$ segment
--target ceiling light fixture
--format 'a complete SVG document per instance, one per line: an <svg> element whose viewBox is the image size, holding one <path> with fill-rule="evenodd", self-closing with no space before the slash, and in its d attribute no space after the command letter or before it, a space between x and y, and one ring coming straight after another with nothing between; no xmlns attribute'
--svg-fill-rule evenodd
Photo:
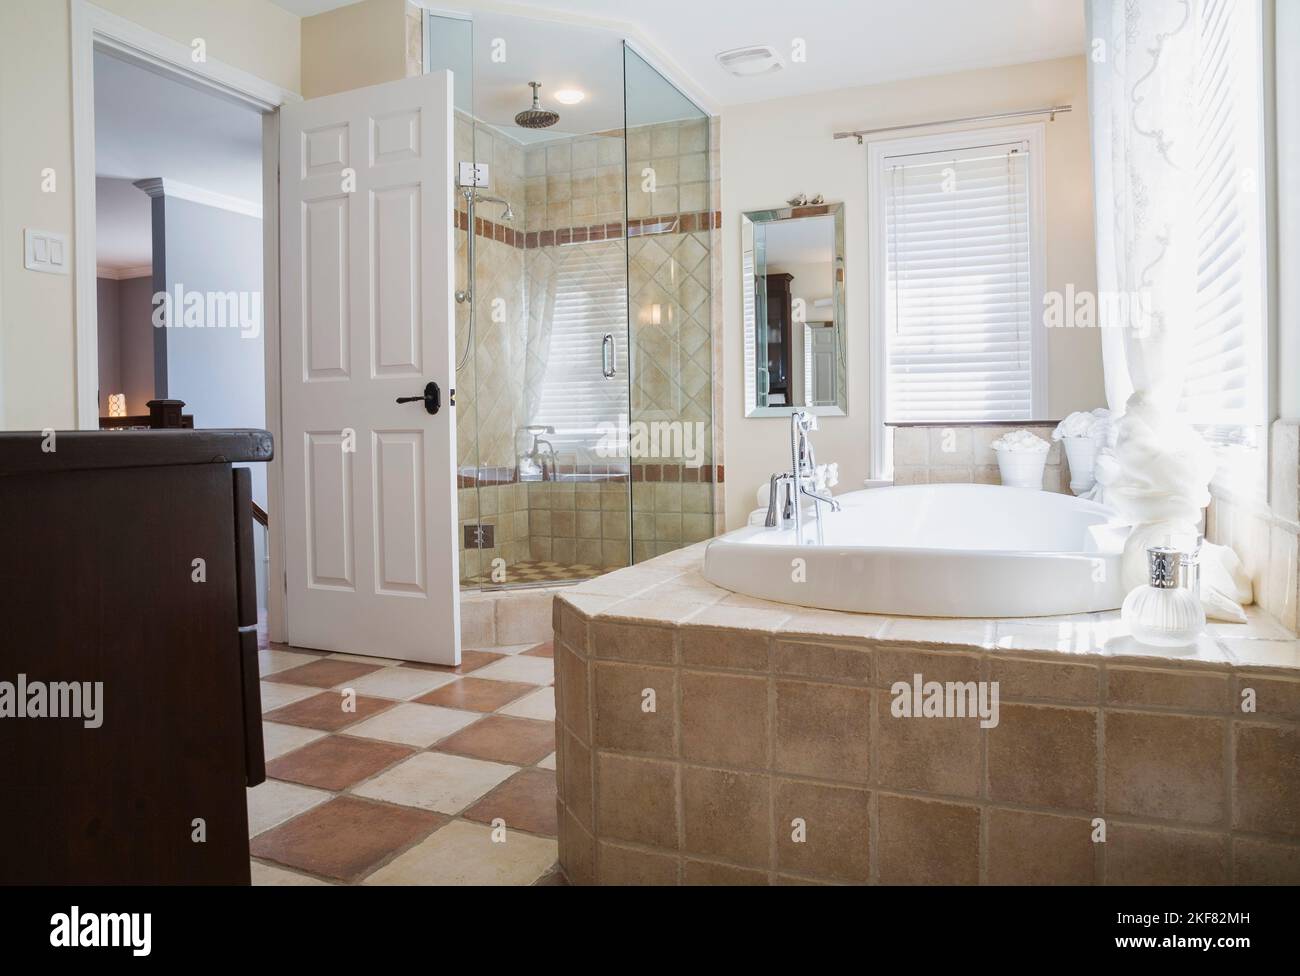
<svg viewBox="0 0 1300 976"><path fill-rule="evenodd" d="M775 49L767 45L754 45L724 51L715 55L716 60L726 70L734 75L742 77L759 75L781 70L784 66L783 61Z"/></svg>
<svg viewBox="0 0 1300 976"><path fill-rule="evenodd" d="M553 96L554 100L562 104L569 105L575 105L581 102L585 99L585 93L577 89L562 89L555 92Z"/></svg>

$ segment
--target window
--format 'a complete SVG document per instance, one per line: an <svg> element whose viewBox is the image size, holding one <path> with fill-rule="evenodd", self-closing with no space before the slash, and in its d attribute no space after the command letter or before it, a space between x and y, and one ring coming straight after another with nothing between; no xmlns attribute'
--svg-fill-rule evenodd
<svg viewBox="0 0 1300 976"><path fill-rule="evenodd" d="M627 381L614 382L603 375L604 335L612 334L616 347L618 375L623 378L626 362L627 304L625 251L621 241L578 244L559 247L554 274L554 294L550 311L550 336L545 351L540 397L536 414L528 422L555 426L557 434L551 439L557 449L579 450L593 443L595 437L627 413Z"/></svg>
<svg viewBox="0 0 1300 976"><path fill-rule="evenodd" d="M1265 327L1266 268L1263 241L1264 216L1263 71L1258 4L1233 0L1198 0L1197 131L1193 201L1197 232L1196 320L1182 393L1181 409L1192 423L1204 426L1211 439L1221 443L1253 441L1254 427L1264 423L1266 410Z"/></svg>
<svg viewBox="0 0 1300 976"><path fill-rule="evenodd" d="M1046 416L1045 341L1036 325L1042 305L1042 262L1040 245L1041 125L877 142L869 154L872 178L873 326L880 363L876 381L885 388L876 400L886 422L961 422L1030 420Z"/></svg>

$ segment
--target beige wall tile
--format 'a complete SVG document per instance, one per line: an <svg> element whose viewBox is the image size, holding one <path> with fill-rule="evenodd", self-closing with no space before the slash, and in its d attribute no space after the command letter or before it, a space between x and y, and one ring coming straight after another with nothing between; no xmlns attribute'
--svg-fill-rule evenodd
<svg viewBox="0 0 1300 976"><path fill-rule="evenodd" d="M864 646L838 646L777 640L774 645L772 655L772 667L774 672L791 676L866 684L871 681L872 652Z"/></svg>
<svg viewBox="0 0 1300 976"><path fill-rule="evenodd" d="M1104 849L1106 883L1125 885L1195 885L1222 884L1230 881L1228 835L1123 824L1110 824Z"/></svg>
<svg viewBox="0 0 1300 976"><path fill-rule="evenodd" d="M767 767L769 759L768 701L768 680L764 677L703 673L683 671L681 675L681 756L688 761L761 769Z"/></svg>
<svg viewBox="0 0 1300 976"><path fill-rule="evenodd" d="M677 885L679 876L678 859L674 856L649 852L600 841L597 850L597 882L602 885Z"/></svg>
<svg viewBox="0 0 1300 976"><path fill-rule="evenodd" d="M876 722L873 730L876 760L875 782L882 787L970 797L979 796L981 791L983 734L978 718L894 717L891 708L893 694L879 689L876 693Z"/></svg>
<svg viewBox="0 0 1300 976"><path fill-rule="evenodd" d="M573 732L584 742L591 743L589 704L590 662L577 655L564 643L555 648L555 669L557 680L557 707L564 725Z"/></svg>
<svg viewBox="0 0 1300 976"><path fill-rule="evenodd" d="M1271 717L1300 720L1300 680L1246 673L1236 675L1234 683L1233 711L1239 711L1244 700L1243 693L1249 690L1253 693L1255 713L1262 717Z"/></svg>
<svg viewBox="0 0 1300 976"><path fill-rule="evenodd" d="M973 885L979 882L980 812L978 807L885 794L878 796L877 821L877 848L878 880L880 884Z"/></svg>
<svg viewBox="0 0 1300 976"><path fill-rule="evenodd" d="M692 621L681 628L679 634L682 665L690 667L714 667L766 672L768 668L768 660L770 639L768 633L702 626L698 626ZM745 616L744 612L734 608L724 612L739 618ZM719 613L711 609L702 616Z"/></svg>
<svg viewBox="0 0 1300 976"><path fill-rule="evenodd" d="M741 868L723 864L686 858L683 864L683 883L687 885L704 886L760 886L768 884L768 874L763 871Z"/></svg>
<svg viewBox="0 0 1300 976"><path fill-rule="evenodd" d="M669 664L674 661L674 632L669 629L610 623L597 620L592 623L590 629L590 640L594 657L649 663Z"/></svg>
<svg viewBox="0 0 1300 976"><path fill-rule="evenodd" d="M667 757L673 756L676 750L677 706L676 675L672 669L599 661L594 664L594 734L596 747ZM653 693L653 711L647 696L649 692Z"/></svg>
<svg viewBox="0 0 1300 976"><path fill-rule="evenodd" d="M866 883L870 874L870 793L866 790L817 784L801 781L777 779L773 787L774 796L777 870L796 874L830 878L847 882Z"/></svg>
<svg viewBox="0 0 1300 976"><path fill-rule="evenodd" d="M987 881L992 884L1021 885L1066 884L1092 884L1095 879L1095 846L1091 839L1093 829L1090 819L990 808L987 813Z"/></svg>
<svg viewBox="0 0 1300 976"><path fill-rule="evenodd" d="M1128 814L1200 824L1220 824L1226 820L1225 781L1225 722L1220 719L1171 715L1107 711L1105 718L1105 812Z"/></svg>
<svg viewBox="0 0 1300 976"><path fill-rule="evenodd" d="M591 834L578 823L571 813L562 810L560 814L558 843L560 860L567 880L574 885L590 885L595 883L595 841Z"/></svg>
<svg viewBox="0 0 1300 976"><path fill-rule="evenodd" d="M1107 670L1106 703L1119 705L1169 707L1185 710L1225 712L1230 708L1230 677L1224 673L1200 673L1188 671L1170 671L1112 667Z"/></svg>
<svg viewBox="0 0 1300 976"><path fill-rule="evenodd" d="M1300 837L1300 727L1234 722L1235 753L1234 826L1243 829Z"/></svg>
<svg viewBox="0 0 1300 976"><path fill-rule="evenodd" d="M1000 725L987 731L989 795L992 799L1064 809L1095 809L1097 797L1097 711L1089 709L1003 703L1000 708Z"/></svg>
<svg viewBox="0 0 1300 976"><path fill-rule="evenodd" d="M684 850L690 853L721 858L744 866L769 868L769 846L771 833L770 780L766 775L735 772L686 766L682 768L682 790Z"/></svg>
<svg viewBox="0 0 1300 976"><path fill-rule="evenodd" d="M589 829L593 829L594 792L592 758L590 749L576 738L571 732L565 731L559 738L563 743L563 792L565 802L569 810L583 826Z"/></svg>
<svg viewBox="0 0 1300 976"><path fill-rule="evenodd" d="M888 688L900 681L911 684L915 674L921 674L924 681L978 681L982 676L980 660L976 655L944 651L940 652L923 651L907 648L880 646L875 649L875 684L879 687ZM914 618L909 624L919 626L929 622Z"/></svg>
<svg viewBox="0 0 1300 976"><path fill-rule="evenodd" d="M1300 884L1300 847L1275 843L1251 838L1237 838L1234 843L1235 884Z"/></svg>
<svg viewBox="0 0 1300 976"><path fill-rule="evenodd" d="M1094 665L1008 658L1003 658L995 655L990 657L989 679L998 682L1000 699L1042 699L1067 703L1094 704L1098 702L1100 669Z"/></svg>
<svg viewBox="0 0 1300 976"><path fill-rule="evenodd" d="M868 783L870 759L870 690L862 688L779 680L775 682L776 704L773 752L773 768L778 771L847 782Z"/></svg>
<svg viewBox="0 0 1300 976"><path fill-rule="evenodd" d="M505 595L496 601L496 638L499 645L507 645L546 641L551 635L552 627L553 593L541 591L521 591Z"/></svg>
<svg viewBox="0 0 1300 976"><path fill-rule="evenodd" d="M596 802L602 838L624 840L675 851L678 846L678 786L677 767L672 763L655 760L624 757L597 752Z"/></svg>

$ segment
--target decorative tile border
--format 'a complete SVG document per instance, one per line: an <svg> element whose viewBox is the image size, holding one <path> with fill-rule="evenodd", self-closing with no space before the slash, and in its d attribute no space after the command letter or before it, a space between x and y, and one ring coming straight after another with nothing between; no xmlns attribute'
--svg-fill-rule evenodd
<svg viewBox="0 0 1300 976"><path fill-rule="evenodd" d="M622 239L624 235L623 222L590 224L549 230L525 231L500 223L475 217L475 236L524 250L575 243ZM627 222L627 237L633 237L715 230L721 227L721 211L708 211L632 219ZM468 217L465 211L457 209L455 213L456 229L463 231L468 230Z"/></svg>
<svg viewBox="0 0 1300 976"><path fill-rule="evenodd" d="M462 467L457 473L457 488L468 488L520 483L529 484L548 484L579 483L587 481L622 482L710 483L724 483L725 471L723 465L705 465L697 467L668 463L641 464L637 463L629 466L624 464L558 465L557 470L561 480L519 479L517 468L512 466L496 466Z"/></svg>

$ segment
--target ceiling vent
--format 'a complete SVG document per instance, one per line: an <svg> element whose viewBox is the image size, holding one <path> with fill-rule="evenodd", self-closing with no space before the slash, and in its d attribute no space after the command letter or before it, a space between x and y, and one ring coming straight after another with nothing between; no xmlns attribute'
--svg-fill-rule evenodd
<svg viewBox="0 0 1300 976"><path fill-rule="evenodd" d="M780 57L772 47L763 45L738 48L718 53L715 57L719 64L726 70L736 76L743 77L765 74L781 70L784 66Z"/></svg>

